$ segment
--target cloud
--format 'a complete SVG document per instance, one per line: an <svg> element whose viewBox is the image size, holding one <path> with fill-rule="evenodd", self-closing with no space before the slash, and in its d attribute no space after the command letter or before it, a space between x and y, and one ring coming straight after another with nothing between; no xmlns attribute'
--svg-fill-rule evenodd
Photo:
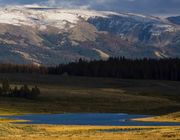
<svg viewBox="0 0 180 140"><path fill-rule="evenodd" d="M83 8L81 7L89 8L97 10L103 10L120 11L133 12L150 14L157 13L180 13L180 0L0 0L0 3L3 4L35 4L44 5L52 7L65 7L67 8L76 7Z"/></svg>

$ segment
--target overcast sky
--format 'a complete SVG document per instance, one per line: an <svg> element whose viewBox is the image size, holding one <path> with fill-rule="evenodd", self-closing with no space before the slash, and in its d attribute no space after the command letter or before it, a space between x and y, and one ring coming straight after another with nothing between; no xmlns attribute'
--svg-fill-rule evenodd
<svg viewBox="0 0 180 140"><path fill-rule="evenodd" d="M128 12L132 12L150 14L179 14L180 16L180 0L0 0L0 4L2 5L7 4L7 5L16 4L33 4L44 5L54 7L77 7L93 9L98 10L103 10L120 11L124 12L124 11Z"/></svg>

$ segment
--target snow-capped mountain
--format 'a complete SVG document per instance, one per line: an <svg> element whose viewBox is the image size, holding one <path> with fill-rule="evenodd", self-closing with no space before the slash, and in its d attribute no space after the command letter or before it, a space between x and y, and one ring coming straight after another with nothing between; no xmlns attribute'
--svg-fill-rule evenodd
<svg viewBox="0 0 180 140"><path fill-rule="evenodd" d="M142 15L131 13L120 13L101 11L70 9L64 9L41 7L29 7L15 6L13 7L8 7L0 8L0 62L21 63L33 63L38 65L42 64L49 65L53 65L78 60L79 58L88 59L106 59L112 56L123 56L131 58L148 57L158 58L171 57L180 57L180 26L171 22L164 18Z"/></svg>
<svg viewBox="0 0 180 140"><path fill-rule="evenodd" d="M175 24L180 25L180 16L174 16L172 17L168 17L167 19L171 22Z"/></svg>

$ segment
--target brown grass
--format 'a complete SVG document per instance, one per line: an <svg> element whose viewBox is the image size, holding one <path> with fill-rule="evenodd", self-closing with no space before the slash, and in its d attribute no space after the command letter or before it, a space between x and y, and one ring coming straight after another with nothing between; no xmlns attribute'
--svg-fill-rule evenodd
<svg viewBox="0 0 180 140"><path fill-rule="evenodd" d="M5 115L9 114L40 113L46 113L83 112L102 112L119 113L152 114L150 115L163 114L180 110L180 100L179 96L180 92L180 82L166 81L128 80L101 78L72 77L68 77L48 75L12 74L0 74L0 79L7 78L11 82L12 86L17 85L21 85L25 83L32 86L36 85L40 88L42 93L39 99L34 101L30 100L10 98L0 98L0 113Z"/></svg>
<svg viewBox="0 0 180 140"><path fill-rule="evenodd" d="M4 125L0 125L0 130L4 130L0 132L0 140L34 140L32 139L41 140L167 140L178 140L180 137L180 127L113 127L103 126L105 127L97 126L49 126L43 125L37 126L33 125L29 126L25 125L17 125L8 124ZM134 131L120 132L102 132L100 131L107 130L132 130Z"/></svg>
<svg viewBox="0 0 180 140"><path fill-rule="evenodd" d="M177 113L173 113L166 115L160 116L147 118L135 119L133 120L141 121L156 122L180 122L180 112L175 112Z"/></svg>

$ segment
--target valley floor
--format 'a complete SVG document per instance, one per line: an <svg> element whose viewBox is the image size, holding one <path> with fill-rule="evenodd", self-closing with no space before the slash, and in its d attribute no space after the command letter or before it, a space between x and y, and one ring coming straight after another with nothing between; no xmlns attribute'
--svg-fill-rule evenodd
<svg viewBox="0 0 180 140"><path fill-rule="evenodd" d="M34 140L32 139L41 140L179 140L180 138L180 126L175 126L171 127L166 126L162 127L153 126L149 127L148 126L144 127L138 126L105 126L74 126L52 125L29 125L11 124L7 122L12 122L12 120L0 120L0 140ZM159 122L162 118L164 118L168 117L171 122L176 118L176 120L180 120L180 112L179 112L168 115L158 117Z"/></svg>
<svg viewBox="0 0 180 140"><path fill-rule="evenodd" d="M172 112L180 111L180 82L168 81L139 80L127 80L104 78L71 77L69 76L46 75L24 74L6 74L2 73L4 74L0 74L0 82L4 79L8 79L10 83L12 88L15 86L20 86L27 83L30 87L34 87L36 85L40 88L41 94L39 98L35 100L31 100L15 98L0 97L0 114L3 115L21 114L46 113L85 113L89 112L94 113L118 113L141 114L146 114L155 115L166 114Z"/></svg>
<svg viewBox="0 0 180 140"><path fill-rule="evenodd" d="M143 114L148 114L152 115L165 114L172 112L180 111L180 82L167 81L127 80L100 78L73 77L45 75L17 74L0 74L0 80L7 78L11 83L11 87L21 85L25 83L31 86L37 85L40 89L42 94L37 100L31 100L0 97L0 115L4 115L42 113L55 113L78 112L115 112L120 113ZM12 124L8 122L14 122L14 120L0 119L0 140L75 140L180 140L180 127L138 127L130 126L132 127L86 126L75 126L29 125ZM165 121L180 122L180 116L178 112L170 115L148 119L148 121ZM142 119L139 121L147 121Z"/></svg>
<svg viewBox="0 0 180 140"><path fill-rule="evenodd" d="M0 124L0 140L34 140L32 139L41 140L179 140L180 136L180 127L128 127L112 127L88 126L56 126L36 125L38 126L32 125L24 125L4 124Z"/></svg>

